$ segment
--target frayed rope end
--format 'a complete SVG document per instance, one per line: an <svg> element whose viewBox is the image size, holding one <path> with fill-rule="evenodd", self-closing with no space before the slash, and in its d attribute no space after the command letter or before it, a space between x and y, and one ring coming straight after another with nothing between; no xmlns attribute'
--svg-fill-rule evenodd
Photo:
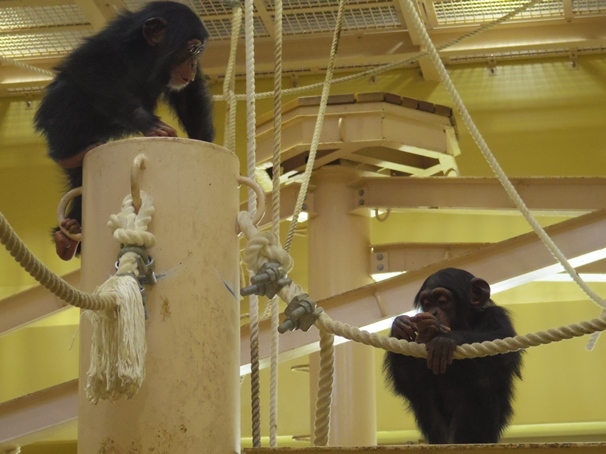
<svg viewBox="0 0 606 454"><path fill-rule="evenodd" d="M145 336L145 317L142 297L137 280L130 276L121 275L111 277L94 291L96 295L114 295L119 303L116 309L104 311L87 311L83 313L90 321L93 327L90 366L87 374L86 396L95 405L99 400L115 401L124 396L131 398L138 392L145 376L146 341Z"/></svg>

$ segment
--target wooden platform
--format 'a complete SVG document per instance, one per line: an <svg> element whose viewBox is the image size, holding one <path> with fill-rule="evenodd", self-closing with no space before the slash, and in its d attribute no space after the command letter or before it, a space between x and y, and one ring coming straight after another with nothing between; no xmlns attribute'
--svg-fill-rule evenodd
<svg viewBox="0 0 606 454"><path fill-rule="evenodd" d="M242 453L253 454L304 453L310 454L314 453L331 454L361 454L365 453L382 454L394 454L398 453L415 454L427 454L431 453L440 454L567 454L606 454L606 443L549 443L515 444L471 445L428 445L369 447L326 447L304 448L245 448Z"/></svg>
<svg viewBox="0 0 606 454"><path fill-rule="evenodd" d="M422 176L445 175L458 172L454 158L459 152L455 119L451 108L393 94L392 93L369 93L334 95L329 97L314 168L338 162L347 161L352 165L371 174L386 176ZM320 101L320 96L300 97L285 105L282 116L282 165L285 175L296 175L305 168L317 117ZM273 112L259 117L257 123L257 169L269 169L271 165L273 145Z"/></svg>

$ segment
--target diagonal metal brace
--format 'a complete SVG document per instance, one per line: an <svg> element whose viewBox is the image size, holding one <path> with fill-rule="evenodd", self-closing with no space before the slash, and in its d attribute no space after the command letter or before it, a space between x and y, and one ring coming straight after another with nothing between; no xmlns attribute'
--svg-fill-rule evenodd
<svg viewBox="0 0 606 454"><path fill-rule="evenodd" d="M256 275L251 278L251 285L243 288L239 291L242 296L247 296L253 294L265 296L271 299L286 285L290 285L292 281L287 275L280 263L276 262L266 262L258 271Z"/></svg>
<svg viewBox="0 0 606 454"><path fill-rule="evenodd" d="M309 329L315 322L323 311L323 309L316 307L316 303L310 298L308 294L302 293L293 298L284 311L286 318L283 323L279 325L278 330L281 334L291 330L299 329L303 331L308 331Z"/></svg>

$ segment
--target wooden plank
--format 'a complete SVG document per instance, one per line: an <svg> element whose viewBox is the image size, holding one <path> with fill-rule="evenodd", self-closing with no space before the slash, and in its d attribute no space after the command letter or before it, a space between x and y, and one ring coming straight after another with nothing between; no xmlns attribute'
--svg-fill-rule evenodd
<svg viewBox="0 0 606 454"><path fill-rule="evenodd" d="M0 335L5 334L26 324L46 317L71 306L62 301L40 285L8 297L0 301ZM61 277L71 285L77 287L80 279L80 270L77 270Z"/></svg>
<svg viewBox="0 0 606 454"><path fill-rule="evenodd" d="M53 427L66 422L75 420L77 416L78 398L78 379L70 381L24 396L0 404L0 444L14 443L24 445L36 441L36 434L45 429Z"/></svg>
<svg viewBox="0 0 606 454"><path fill-rule="evenodd" d="M517 210L517 209L496 178L484 177L435 177L423 179L413 179L404 177L378 178L371 177L358 180L353 186L357 190L356 194L359 200L355 205L370 208L411 208L434 207L442 209L476 209ZM600 177L530 177L526 178L514 178L510 180L530 210L561 212L588 211L606 208L606 178Z"/></svg>

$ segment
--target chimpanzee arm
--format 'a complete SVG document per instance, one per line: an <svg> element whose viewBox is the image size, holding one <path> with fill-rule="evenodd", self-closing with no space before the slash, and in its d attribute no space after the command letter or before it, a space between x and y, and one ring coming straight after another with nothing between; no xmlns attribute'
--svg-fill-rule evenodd
<svg viewBox="0 0 606 454"><path fill-rule="evenodd" d="M177 116L181 124L187 133L189 138L211 142L214 140L215 133L213 124L212 107L212 95L208 90L203 74L198 70L194 81L190 82L187 86L180 90L171 90L167 92L166 97L171 108Z"/></svg>
<svg viewBox="0 0 606 454"><path fill-rule="evenodd" d="M417 387L420 385L424 387L430 374L423 359L387 351L384 358L383 370L389 384L396 393L410 399L419 394ZM414 341L416 336L416 331L415 318L404 315L395 318L391 328L389 336L398 339L409 341Z"/></svg>

